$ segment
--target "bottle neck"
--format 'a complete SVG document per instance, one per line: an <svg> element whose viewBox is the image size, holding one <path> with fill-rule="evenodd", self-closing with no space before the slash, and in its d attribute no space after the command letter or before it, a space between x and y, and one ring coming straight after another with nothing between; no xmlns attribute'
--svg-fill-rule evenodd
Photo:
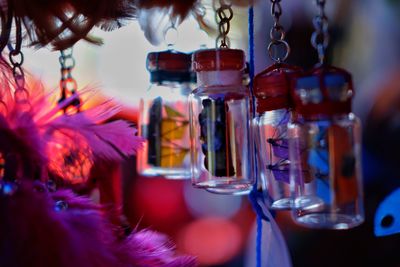
<svg viewBox="0 0 400 267"><path fill-rule="evenodd" d="M197 82L198 86L223 85L223 86L230 85L237 85L237 84L241 85L242 83L243 75L242 71L238 70L219 70L217 71L209 71L197 72Z"/></svg>
<svg viewBox="0 0 400 267"><path fill-rule="evenodd" d="M152 83L156 83L161 84L165 82L171 82L184 83L195 82L195 78L194 73L188 70L186 71L181 71L161 70L153 70L155 71L150 71L150 82Z"/></svg>
<svg viewBox="0 0 400 267"><path fill-rule="evenodd" d="M170 81L163 81L160 83L151 83L151 84L148 90L160 94L174 94L189 95L193 88L189 82L182 83L178 82Z"/></svg>

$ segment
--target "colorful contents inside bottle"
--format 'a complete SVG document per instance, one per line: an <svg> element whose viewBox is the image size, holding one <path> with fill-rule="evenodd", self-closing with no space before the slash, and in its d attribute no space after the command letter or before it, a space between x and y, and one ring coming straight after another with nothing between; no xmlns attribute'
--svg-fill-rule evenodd
<svg viewBox="0 0 400 267"><path fill-rule="evenodd" d="M289 124L289 143L290 151L292 192L294 199L294 210L293 215L295 220L302 225L320 228L347 229L359 225L364 219L362 200L362 193L360 163L360 131L361 127L359 121L351 112L351 98L353 93L350 75L346 71L335 68L321 67L314 70L311 75L298 77L295 81L293 96L295 103L295 109L303 116L303 120L295 121ZM305 169L309 175L301 176L297 175Z"/></svg>

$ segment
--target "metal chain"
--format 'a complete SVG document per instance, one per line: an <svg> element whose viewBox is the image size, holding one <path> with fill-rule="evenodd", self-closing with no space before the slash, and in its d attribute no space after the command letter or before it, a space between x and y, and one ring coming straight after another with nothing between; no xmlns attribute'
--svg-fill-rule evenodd
<svg viewBox="0 0 400 267"><path fill-rule="evenodd" d="M60 51L61 55L60 54L59 60L61 67L60 72L61 70L60 88L61 92L59 102L63 101L67 98L77 93L77 84L76 80L72 76L72 71L75 66L75 60L73 56L73 47ZM76 107L78 111L80 106L81 102L78 97L77 100L70 104Z"/></svg>
<svg viewBox="0 0 400 267"><path fill-rule="evenodd" d="M233 17L232 3L228 0L219 0L220 7L216 10L216 20L218 24L219 35L216 40L216 45L218 48L218 43L220 43L219 47L222 48L229 48L230 44L230 41L228 36L227 36L230 30L230 23Z"/></svg>
<svg viewBox="0 0 400 267"><path fill-rule="evenodd" d="M270 58L274 61L278 63L286 60L289 55L290 51L290 47L288 43L284 40L286 35L284 28L280 23L280 18L282 14L281 0L271 0L271 14L274 20L274 24L270 31L270 37L271 41L268 46L268 50Z"/></svg>
<svg viewBox="0 0 400 267"><path fill-rule="evenodd" d="M16 17L15 16L16 36L16 42L14 48L9 42L8 46L9 50L9 59L12 66L12 70L15 83L14 100L17 106L20 111L27 111L31 109L31 106L29 100L29 93L25 86L25 76L24 71L22 67L24 60L24 56L21 50L22 44L22 34L21 19Z"/></svg>
<svg viewBox="0 0 400 267"><path fill-rule="evenodd" d="M323 64L325 60L325 51L329 43L328 23L328 19L325 13L325 7L326 1L324 0L316 0L316 4L317 4L319 10L318 14L314 17L313 22L314 28L315 30L312 35L311 39L311 43L313 47L317 50L320 64Z"/></svg>

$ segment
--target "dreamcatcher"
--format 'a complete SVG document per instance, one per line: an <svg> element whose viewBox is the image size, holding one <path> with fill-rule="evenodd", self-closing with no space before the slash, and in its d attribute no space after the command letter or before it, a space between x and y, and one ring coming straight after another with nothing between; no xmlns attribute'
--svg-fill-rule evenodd
<svg viewBox="0 0 400 267"><path fill-rule="evenodd" d="M51 102L51 94L45 92L39 81L28 83L22 66L23 56L21 49L22 34L20 22L16 19L17 23L16 42L15 48L9 44L12 69L1 59L0 80L1 78L0 148L4 162L0 186L0 213L4 219L0 222L1 241L0 258L0 265L5 266L156 266L195 266L194 258L176 256L166 237L150 231L135 231L124 237L122 228L111 224L109 215L103 207L93 203L87 196L78 196L67 187L86 182L93 162L99 159L107 161L120 160L126 156L134 154L142 146L142 138L135 136L136 131L129 123L119 120L108 122L121 108L108 101L88 109L82 108L81 94L74 87L74 92L62 92L59 102ZM75 82L68 76L63 76L62 84ZM82 92L91 95L93 90L88 89Z"/></svg>

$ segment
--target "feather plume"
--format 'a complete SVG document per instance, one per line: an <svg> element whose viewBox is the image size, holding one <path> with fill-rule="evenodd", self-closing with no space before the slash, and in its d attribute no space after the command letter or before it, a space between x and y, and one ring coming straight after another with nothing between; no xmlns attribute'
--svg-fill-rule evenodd
<svg viewBox="0 0 400 267"><path fill-rule="evenodd" d="M47 130L45 134L45 140L51 140L53 134L58 131L64 133L67 131L72 132L76 136L80 136L84 137L95 157L111 160L117 160L124 156L132 155L142 146L142 139L135 136L136 130L127 123L123 121L116 121L104 124L95 124L89 120L82 114L79 113L73 116L60 116L44 126Z"/></svg>
<svg viewBox="0 0 400 267"><path fill-rule="evenodd" d="M0 70L0 100L4 105L4 109L0 109L0 152L6 155L6 171L8 173L7 164L16 162L21 171L14 171L11 176L6 173L0 183L0 266L9 267L19 267L23 266L38 267L48 266L67 267L83 266L88 267L192 267L196 266L194 258L186 256L176 256L171 245L165 237L150 231L133 232L126 238L120 238L118 229L110 223L108 215L102 207L93 203L89 198L77 196L70 190L51 191L40 180L47 180L43 171L37 173L35 169L47 169L54 158L52 154L47 154L49 144L57 140L54 132L73 142L66 142L74 147L67 147L68 150L78 149L91 152L95 157L116 159L124 155L134 153L141 144L141 140L135 136L135 130L124 121L106 122L118 109L113 109L109 112L103 107L72 114L63 114L63 108L73 101L76 95L56 104L49 103L49 95L44 93L39 83L35 84L37 90L26 95L29 108L21 110L19 105L14 101L13 86L9 78L9 69L4 69L4 72ZM7 157L14 154L12 162ZM55 142L62 147L64 142ZM16 179L18 182L9 182Z"/></svg>
<svg viewBox="0 0 400 267"><path fill-rule="evenodd" d="M50 44L56 50L62 50L72 46L77 42L82 39L95 44L102 44L102 40L89 34L92 28L97 26L106 31L110 31L126 25L131 20L137 17L142 17L139 21L147 39L153 44L159 44L160 35L156 32L162 30L162 35L166 28L162 25L157 26L158 22L166 20L172 22L176 25L182 22L193 10L196 14L195 6L200 3L207 5L217 0L135 0L43 0L39 1L11 0L10 1L0 0L0 10L2 21L2 25L8 25L2 29L2 33L0 37L0 52L9 41L10 35L11 23L14 16L21 18L26 30L25 37L30 40L30 44L39 48ZM242 0L232 0L233 5L245 6L250 4L254 1ZM196 16L200 24L205 25L202 16ZM144 14L150 14L149 19L143 19ZM156 18L161 15L162 19ZM155 31L155 35L151 33Z"/></svg>
<svg viewBox="0 0 400 267"><path fill-rule="evenodd" d="M0 215L3 219L0 222L0 266L11 267L19 267L23 266L38 267L48 266L67 267L83 266L88 267L128 267L132 266L141 267L191 267L196 265L193 257L181 256L176 256L166 237L151 231L134 232L126 238L116 238L116 229L110 223L102 207L94 204L89 198L76 196L70 190L63 190L52 193L47 191L42 184L25 181L19 184L16 192L12 195L0 195Z"/></svg>
<svg viewBox="0 0 400 267"><path fill-rule="evenodd" d="M12 20L13 15L21 18L25 26L27 33L32 45L39 47L51 44L55 49L60 50L68 48L78 41L84 39L93 43L100 44L102 40L87 35L94 26L98 26L104 29L109 30L125 25L127 20L134 18L136 11L134 1L128 0L51 0L34 1L16 0L6 1L2 0L0 5L2 14L2 18L6 21Z"/></svg>
<svg viewBox="0 0 400 267"><path fill-rule="evenodd" d="M29 177L35 173L43 173L47 167L54 176L67 180L72 183L82 183L87 180L94 161L99 160L119 161L126 156L135 154L137 150L141 148L143 140L136 136L136 130L128 123L124 121L107 122L122 108L108 100L94 107L67 115L62 111L80 96L76 93L58 103L51 102L51 94L44 92L43 85L39 82L34 82L27 96L30 108L22 112L14 100L10 70L4 66L4 70L0 76L0 104L3 103L5 108L0 111L0 122L3 121L3 131L7 133L7 137L0 141L0 147L13 145L14 149L10 152L19 154L24 163L19 164L29 168L22 173ZM92 94L93 90L85 89L82 94Z"/></svg>

